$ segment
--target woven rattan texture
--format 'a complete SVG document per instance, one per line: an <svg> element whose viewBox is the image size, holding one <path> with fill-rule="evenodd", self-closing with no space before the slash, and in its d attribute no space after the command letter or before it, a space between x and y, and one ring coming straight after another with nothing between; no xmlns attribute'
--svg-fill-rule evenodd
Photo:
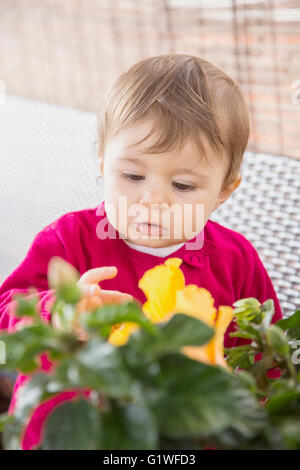
<svg viewBox="0 0 300 470"><path fill-rule="evenodd" d="M210 218L226 226L243 234L256 248L272 280L285 316L290 315L296 308L300 308L300 161L285 157L276 157L265 154L254 154L247 152L244 158L241 184L233 194Z"/></svg>

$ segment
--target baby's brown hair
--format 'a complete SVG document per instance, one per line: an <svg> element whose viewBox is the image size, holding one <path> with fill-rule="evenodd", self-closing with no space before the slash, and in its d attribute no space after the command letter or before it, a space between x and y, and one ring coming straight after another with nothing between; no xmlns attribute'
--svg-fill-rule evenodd
<svg viewBox="0 0 300 470"><path fill-rule="evenodd" d="M202 58L186 54L165 54L144 59L131 66L127 71L120 75L104 97L98 113L98 154L104 156L107 142L124 128L149 119L153 119L153 128L138 144L143 142L152 134L159 136L154 145L145 150L149 153L164 153L173 149L180 150L188 139L192 139L199 150L199 154L206 157L201 137L204 133L213 148L221 155L224 151L229 161L227 173L223 182L223 189L233 182L240 172L244 153L248 143L250 128L249 114L244 96L239 85L218 67Z"/></svg>

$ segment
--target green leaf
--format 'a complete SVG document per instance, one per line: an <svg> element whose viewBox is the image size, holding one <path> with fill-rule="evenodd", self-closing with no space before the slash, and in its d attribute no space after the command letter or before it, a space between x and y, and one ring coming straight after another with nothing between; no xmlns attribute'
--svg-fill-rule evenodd
<svg viewBox="0 0 300 470"><path fill-rule="evenodd" d="M28 326L9 334L1 334L0 339L5 342L6 348L6 367L12 369L17 369L25 374L33 371L40 366L37 356L40 353L51 347L50 341L47 345L48 340L52 340L55 335L54 330L43 322L37 322L32 325ZM56 349L54 345L52 349Z"/></svg>
<svg viewBox="0 0 300 470"><path fill-rule="evenodd" d="M270 348L271 348L278 354L284 356L286 356L289 351L289 347L288 340L281 328L273 324L266 332L266 341Z"/></svg>
<svg viewBox="0 0 300 470"><path fill-rule="evenodd" d="M248 332L249 330L249 328L248 327L247 329L243 327L243 329L240 329L234 332L230 332L229 335L231 337L235 337L248 339L256 341L258 337L258 335L256 331L254 335L252 332ZM249 325L247 326L249 327Z"/></svg>
<svg viewBox="0 0 300 470"><path fill-rule="evenodd" d="M158 334L157 327L146 318L140 306L137 302L130 302L132 301L121 304L113 304L101 306L93 311L79 317L79 323L84 327L91 329L97 329L107 324L112 325L120 323L129 322L137 323L147 331L153 335Z"/></svg>
<svg viewBox="0 0 300 470"><path fill-rule="evenodd" d="M80 290L78 286L76 285L65 285L63 284L56 289L56 293L57 299L61 300L69 304L76 304L80 299L82 295Z"/></svg>
<svg viewBox="0 0 300 470"><path fill-rule="evenodd" d="M276 322L275 324L284 330L285 330L298 326L300 326L300 309L298 310L297 310L291 315L288 318L282 319Z"/></svg>
<svg viewBox="0 0 300 470"><path fill-rule="evenodd" d="M274 324L284 330L288 330L288 338L291 339L300 339L300 310L296 310L294 313L287 318L279 320Z"/></svg>
<svg viewBox="0 0 300 470"><path fill-rule="evenodd" d="M249 441L257 436L259 436L266 426L268 418L267 411L259 406L253 392L249 390L249 385L244 386L244 380L237 375L236 379L241 379L236 381L236 383L232 382L232 388L230 394L235 406L232 406L231 413L231 419L229 424L225 430L216 432L214 435L218 442L224 445L229 445L234 449L239 447L243 442L246 446Z"/></svg>
<svg viewBox="0 0 300 470"><path fill-rule="evenodd" d="M59 317L61 324L62 329L64 332L71 333L73 330L73 322L75 315L75 306L71 303L66 303L62 300L58 300L56 303L55 311L56 311Z"/></svg>
<svg viewBox="0 0 300 470"><path fill-rule="evenodd" d="M261 312L261 303L255 298L249 297L251 298L247 298L241 299L233 303L234 309L234 315L236 318L238 324L243 323L247 324L252 321L256 323L260 320Z"/></svg>
<svg viewBox="0 0 300 470"><path fill-rule="evenodd" d="M159 445L159 449L162 450L203 450L203 445L199 442L197 442L197 439L193 440L194 439L185 439L187 440L181 439L176 440L172 439L166 439L162 437L160 440Z"/></svg>
<svg viewBox="0 0 300 470"><path fill-rule="evenodd" d="M46 384L50 378L45 374L40 373L31 378L19 387L17 391L16 402L14 409L14 412L8 420L4 424L3 438L5 449L18 449L20 444L21 434L28 421L29 416L38 405L43 398Z"/></svg>
<svg viewBox="0 0 300 470"><path fill-rule="evenodd" d="M168 438L189 438L201 435L207 436L225 430L228 426L233 426L240 432L248 436L262 423L260 410L253 395L242 385L242 381L218 366L214 367L191 360L182 355L165 356L161 360L160 386L164 393L152 406L157 417L162 435Z"/></svg>
<svg viewBox="0 0 300 470"><path fill-rule="evenodd" d="M6 419L4 419L3 423L2 438L2 442L4 450L18 450L20 446L21 434L24 426L24 422L13 415L8 415Z"/></svg>
<svg viewBox="0 0 300 470"><path fill-rule="evenodd" d="M256 298L251 297L249 298L244 298L240 299L233 303L233 306L238 308L243 307L243 309L247 309L250 307L256 309L254 308L260 307L261 304L260 303Z"/></svg>
<svg viewBox="0 0 300 470"><path fill-rule="evenodd" d="M245 345L246 347L241 346L239 347L228 348L225 352L229 351L228 354L226 361L234 370L236 367L240 367L244 369L248 369L249 368L253 365L255 352L250 349L252 349L251 345Z"/></svg>
<svg viewBox="0 0 300 470"><path fill-rule="evenodd" d="M111 332L111 325L105 324L101 326L100 325L99 331L98 329L100 335L105 338L107 339L109 336Z"/></svg>
<svg viewBox="0 0 300 470"><path fill-rule="evenodd" d="M284 444L284 448L290 450L300 450L300 427L299 416L288 416L281 419L279 424L278 422L278 427L283 439Z"/></svg>
<svg viewBox="0 0 300 470"><path fill-rule="evenodd" d="M300 340L300 326L296 326L287 330L287 335L290 341L291 340Z"/></svg>
<svg viewBox="0 0 300 470"><path fill-rule="evenodd" d="M299 413L300 403L299 401L300 397L300 392L296 390L289 390L277 394L270 397L266 406L270 414L274 415L277 414L286 413L290 410L293 411L293 405L297 404L298 411Z"/></svg>
<svg viewBox="0 0 300 470"><path fill-rule="evenodd" d="M214 335L214 330L205 323L200 320L185 314L177 313L167 322L158 324L160 334L154 338L145 331L137 331L132 334L127 345L130 347L134 347L143 354L150 353L154 355L163 354L180 351L183 346L201 346L207 343Z"/></svg>
<svg viewBox="0 0 300 470"><path fill-rule="evenodd" d="M17 305L15 309L15 312L18 317L28 316L31 317L35 317L37 312L36 311L36 307L38 303L38 299L37 296L32 296L32 298L26 298L26 294L17 294L13 296L13 300L17 300Z"/></svg>
<svg viewBox="0 0 300 470"><path fill-rule="evenodd" d="M25 421L30 413L38 404L43 398L43 396L46 386L51 377L44 373L37 373L27 381L22 386L18 388L17 392L16 403L14 410L14 416L20 420Z"/></svg>
<svg viewBox="0 0 300 470"><path fill-rule="evenodd" d="M257 391L257 386L256 381L252 374L246 371L242 370L238 370L237 373L237 375L242 382L252 393L256 393Z"/></svg>
<svg viewBox="0 0 300 470"><path fill-rule="evenodd" d="M0 415L0 432L2 432L3 431L5 426L8 422L12 420L13 417L6 412L1 414Z"/></svg>
<svg viewBox="0 0 300 470"><path fill-rule="evenodd" d="M105 432L104 439L104 445L101 449L110 450L153 450L158 449L158 438L159 436L157 424L154 416L144 403L130 403L121 405L118 403L114 403L111 412L103 414L103 420Z"/></svg>
<svg viewBox="0 0 300 470"><path fill-rule="evenodd" d="M83 387L96 389L113 397L131 397L131 386L132 380L127 370L121 353L121 349L114 346L100 338L91 338L85 345L85 347L78 351L72 358L63 360L57 366L48 388L49 392L57 392L65 388Z"/></svg>
<svg viewBox="0 0 300 470"><path fill-rule="evenodd" d="M101 445L103 439L104 429L100 412L97 408L83 399L58 405L50 414L44 426L44 436L42 444L39 448L43 450L97 450L102 448Z"/></svg>

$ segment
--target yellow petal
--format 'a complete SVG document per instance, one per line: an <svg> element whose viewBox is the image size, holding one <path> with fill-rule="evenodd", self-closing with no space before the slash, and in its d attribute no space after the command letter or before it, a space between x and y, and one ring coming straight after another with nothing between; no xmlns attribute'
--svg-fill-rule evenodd
<svg viewBox="0 0 300 470"><path fill-rule="evenodd" d="M217 311L214 305L214 300L209 291L204 288L200 288L193 284L189 284L182 289L176 292L176 302L174 307L176 312L180 312L185 313L201 320L211 327L213 327L215 320Z"/></svg>
<svg viewBox="0 0 300 470"><path fill-rule="evenodd" d="M214 300L209 291L203 288L200 288L193 284L191 284L186 286L181 290L177 292L175 308L176 312L181 312L199 319L213 328L217 311L214 305ZM214 365L215 363L215 351L214 336L206 345L200 346L187 346L182 348L181 351L190 358L207 364Z"/></svg>
<svg viewBox="0 0 300 470"><path fill-rule="evenodd" d="M115 324L111 331L111 332L108 339L108 342L116 346L121 346L127 343L128 340L131 334L139 328L139 325L135 323L128 322L124 322L116 326Z"/></svg>
<svg viewBox="0 0 300 470"><path fill-rule="evenodd" d="M141 279L139 280L138 287L142 289L147 299L143 306L143 311L146 317L151 321L155 323L168 321L174 308L176 297L176 291L183 288L185 284L185 279L183 273L179 267L183 260L179 258L169 258L161 265L159 265L145 272Z"/></svg>
<svg viewBox="0 0 300 470"><path fill-rule="evenodd" d="M212 347L208 348L206 344L205 346L199 346L201 347L193 346L186 346L182 348L181 347L181 352L188 357L194 360L208 364L213 365L214 365L211 355L212 351Z"/></svg>
<svg viewBox="0 0 300 470"><path fill-rule="evenodd" d="M205 363L212 365L218 365L232 372L232 368L228 365L224 357L224 335L228 327L234 316L234 312L232 308L228 306L220 306L218 310L218 314L215 323L214 327L215 333L214 337L205 345L200 347L193 346L189 346L182 348L182 352L186 355L192 359Z"/></svg>
<svg viewBox="0 0 300 470"><path fill-rule="evenodd" d="M214 338L215 346L215 364L220 366L228 368L226 369L232 370L228 365L224 358L224 336L227 329L233 318L234 314L234 310L229 306L219 306L218 313L215 326L216 333Z"/></svg>

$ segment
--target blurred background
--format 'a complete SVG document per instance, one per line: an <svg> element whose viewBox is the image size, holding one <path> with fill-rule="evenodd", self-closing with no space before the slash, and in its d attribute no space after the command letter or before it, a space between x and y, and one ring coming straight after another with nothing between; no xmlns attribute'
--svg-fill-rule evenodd
<svg viewBox="0 0 300 470"><path fill-rule="evenodd" d="M300 16L299 1L210 0L62 0L0 0L0 79L5 82L7 93L95 112L103 92L117 76L135 62L149 56L166 53L188 53L201 56L221 67L241 85L248 101L252 119L252 131L249 149L300 158L300 148L298 144L299 118L299 108L295 104L300 95Z"/></svg>

